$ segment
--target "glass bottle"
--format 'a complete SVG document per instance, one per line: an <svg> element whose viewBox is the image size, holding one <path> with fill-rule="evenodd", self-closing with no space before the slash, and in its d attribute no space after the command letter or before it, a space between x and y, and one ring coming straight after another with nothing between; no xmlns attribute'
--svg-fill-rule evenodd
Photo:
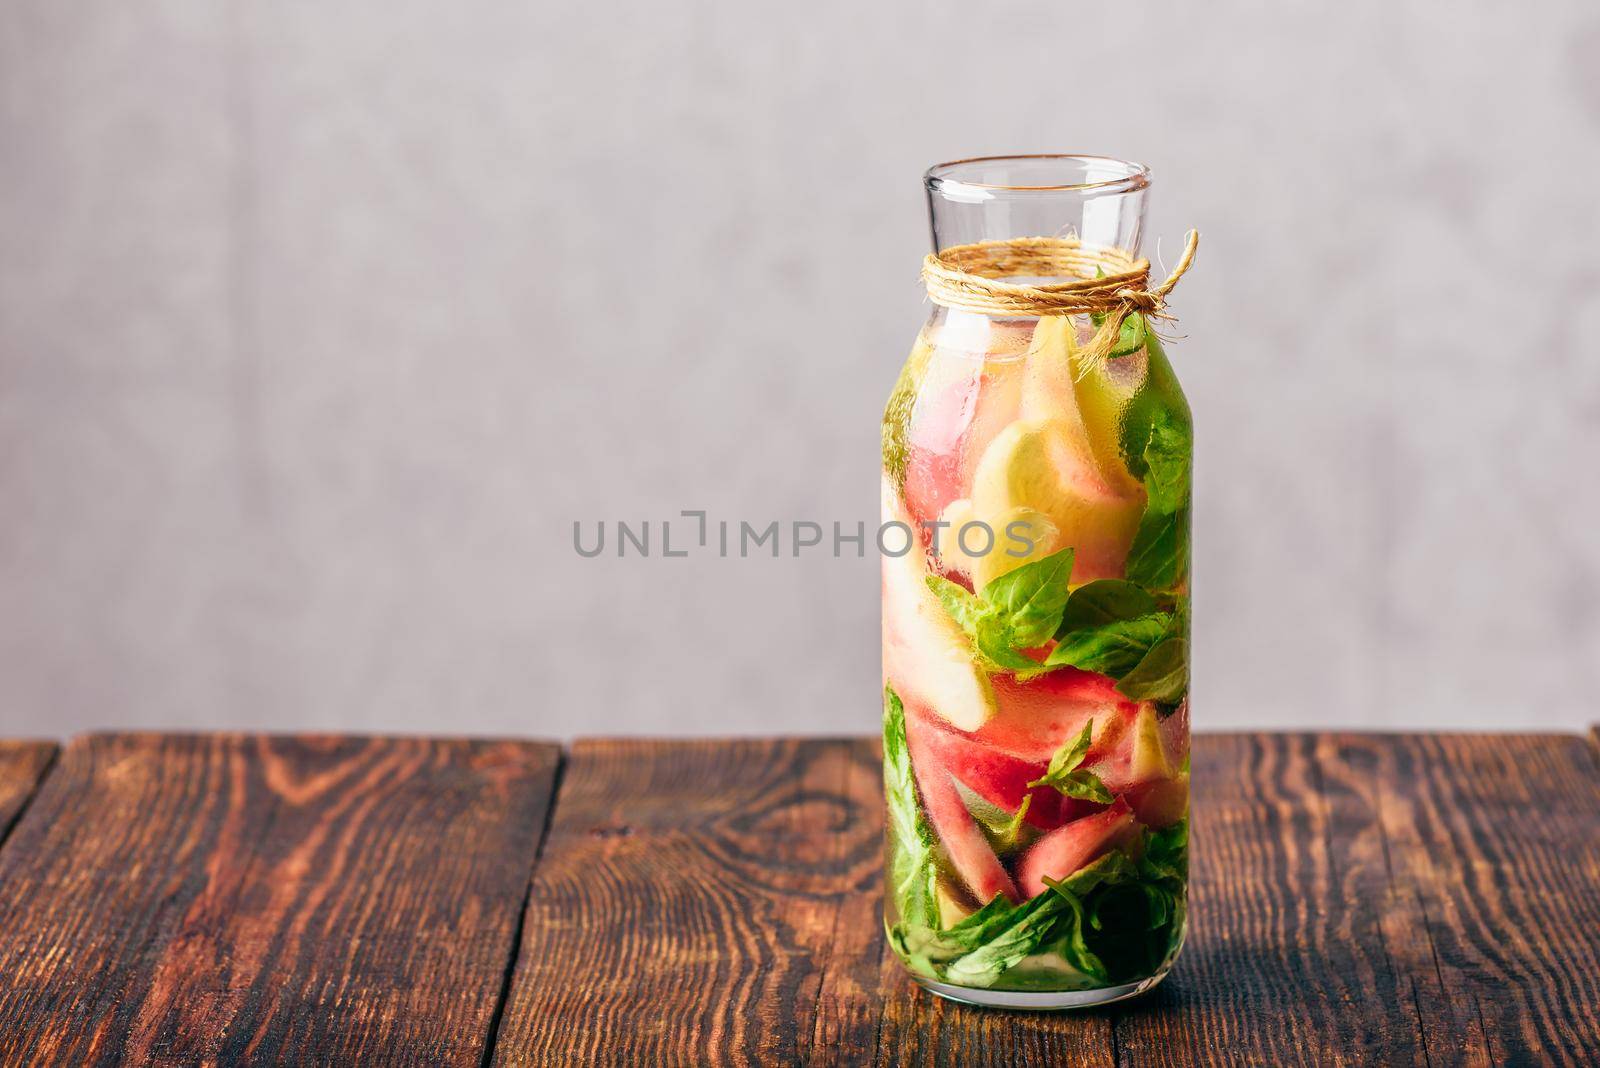
<svg viewBox="0 0 1600 1068"><path fill-rule="evenodd" d="M1130 314L1109 344L1089 355L1104 313L1001 315L935 305L895 385L884 416L882 481L884 745L887 820L885 916L890 944L918 982L939 995L980 1005L1048 1009L1100 1004L1139 994L1161 981L1179 950L1185 929L1189 764L1188 696L1190 412L1149 317ZM979 242L1064 236L1137 259L1150 178L1145 166L1090 155L972 159L935 166L925 176L935 254ZM1032 286L1061 277L1005 277Z"/></svg>

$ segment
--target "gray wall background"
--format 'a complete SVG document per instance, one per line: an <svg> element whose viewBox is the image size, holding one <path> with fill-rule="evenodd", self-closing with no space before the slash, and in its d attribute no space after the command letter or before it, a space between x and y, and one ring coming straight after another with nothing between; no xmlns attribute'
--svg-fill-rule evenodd
<svg viewBox="0 0 1600 1068"><path fill-rule="evenodd" d="M877 721L877 569L874 559L578 559L572 521L663 519L693 507L727 519L873 519L880 406L925 311L916 274L927 240L918 175L935 160L1003 151L1088 150L1140 159L1156 169L1150 252L1170 264L1189 225L1204 231L1200 263L1177 294L1186 339L1172 349L1199 418L1197 723L1204 727L1574 728L1600 718L1600 506L1593 473L1600 456L1600 13L1590 4L873 4L826 0L805 4L213 3L3 0L0 35L0 734L55 734L102 726L319 728L533 734L872 731Z"/></svg>

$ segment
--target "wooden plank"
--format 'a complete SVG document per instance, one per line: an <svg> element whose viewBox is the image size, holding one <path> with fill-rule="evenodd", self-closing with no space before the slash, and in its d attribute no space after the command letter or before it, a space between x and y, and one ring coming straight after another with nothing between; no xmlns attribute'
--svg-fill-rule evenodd
<svg viewBox="0 0 1600 1068"><path fill-rule="evenodd" d="M485 1054L559 760L555 746L491 741L132 735L73 739L0 854L0 1064L358 1063L477 1064Z"/></svg>
<svg viewBox="0 0 1600 1068"><path fill-rule="evenodd" d="M848 742L582 743L576 748L528 913L523 948L496 1054L501 1063L1184 1064L1592 1063L1600 1040L1600 774L1587 742L1577 736L1229 736L1197 737L1191 935L1176 971L1158 991L1139 1002L1083 1014L1029 1015L971 1009L935 1000L910 984L882 943L877 887L881 817L875 748Z"/></svg>
<svg viewBox="0 0 1600 1068"><path fill-rule="evenodd" d="M1365 772L1376 798L1397 889L1414 894L1431 952L1413 969L1423 983L1431 962L1436 995L1418 998L1428 1027L1430 1059L1449 1063L1592 1065L1600 1059L1600 780L1591 748L1582 737L1570 735L1422 735L1393 744L1366 736L1338 740L1342 763Z"/></svg>
<svg viewBox="0 0 1600 1068"><path fill-rule="evenodd" d="M820 740L656 742L578 741L569 755L555 816L530 897L522 949L495 1054L501 1064L795 1063L826 1047L843 1063L858 1063L873 1042L882 940L879 915L881 773L876 751L869 742Z"/></svg>
<svg viewBox="0 0 1600 1068"><path fill-rule="evenodd" d="M1388 952L1384 919L1391 904L1379 823L1346 788L1347 777L1331 766L1327 738L1306 735L1199 735L1192 749L1193 801L1190 932L1178 966L1154 995L1114 1013L1121 1064L1243 1063L1284 1065L1361 1063L1396 1065L1421 1062L1423 1045L1413 992Z"/></svg>
<svg viewBox="0 0 1600 1068"><path fill-rule="evenodd" d="M569 758L554 822L534 883L518 966L495 1054L501 1064L796 1063L856 1065L870 1062L1077 1063L1110 1058L1109 1032L1103 1022L980 1012L936 1001L910 984L885 949L880 909L882 790L878 751L869 741L747 741L728 742L579 741Z"/></svg>
<svg viewBox="0 0 1600 1068"><path fill-rule="evenodd" d="M1195 745L1195 859L1191 894L1196 921L1179 967L1156 995L1117 1014L1118 1063L1591 1064L1600 1048L1600 783L1585 741L1577 736L1201 735Z"/></svg>
<svg viewBox="0 0 1600 1068"><path fill-rule="evenodd" d="M0 740L0 844L4 843L12 826L56 755L57 747L54 742L36 741Z"/></svg>

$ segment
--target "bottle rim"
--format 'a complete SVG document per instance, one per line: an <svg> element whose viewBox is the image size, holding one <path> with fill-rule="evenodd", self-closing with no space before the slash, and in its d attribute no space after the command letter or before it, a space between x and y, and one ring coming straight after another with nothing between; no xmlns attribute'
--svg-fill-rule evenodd
<svg viewBox="0 0 1600 1068"><path fill-rule="evenodd" d="M972 200L1004 196L1061 193L1100 195L1131 192L1147 188L1150 183L1150 167L1139 163L1100 155L1070 153L1066 154L1027 154L973 157L936 164L924 173L924 184L929 191L951 199Z"/></svg>

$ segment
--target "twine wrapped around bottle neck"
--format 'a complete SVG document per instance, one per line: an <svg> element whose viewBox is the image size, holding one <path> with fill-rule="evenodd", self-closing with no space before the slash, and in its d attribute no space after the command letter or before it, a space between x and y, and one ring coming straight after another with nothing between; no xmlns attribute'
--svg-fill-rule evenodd
<svg viewBox="0 0 1600 1068"><path fill-rule="evenodd" d="M1125 317L1136 312L1152 318L1167 319L1165 299L1193 263L1198 243L1198 231L1190 230L1181 259L1164 282L1149 288L1150 263L1119 249L1085 244L1075 237L1034 237L982 242L951 247L925 258L922 273L930 300L943 307L989 315L1011 317L1087 314L1104 317L1082 353L1088 363L1096 363L1110 353ZM1005 282L1000 278L1017 277L1067 278L1071 281L1028 284Z"/></svg>

